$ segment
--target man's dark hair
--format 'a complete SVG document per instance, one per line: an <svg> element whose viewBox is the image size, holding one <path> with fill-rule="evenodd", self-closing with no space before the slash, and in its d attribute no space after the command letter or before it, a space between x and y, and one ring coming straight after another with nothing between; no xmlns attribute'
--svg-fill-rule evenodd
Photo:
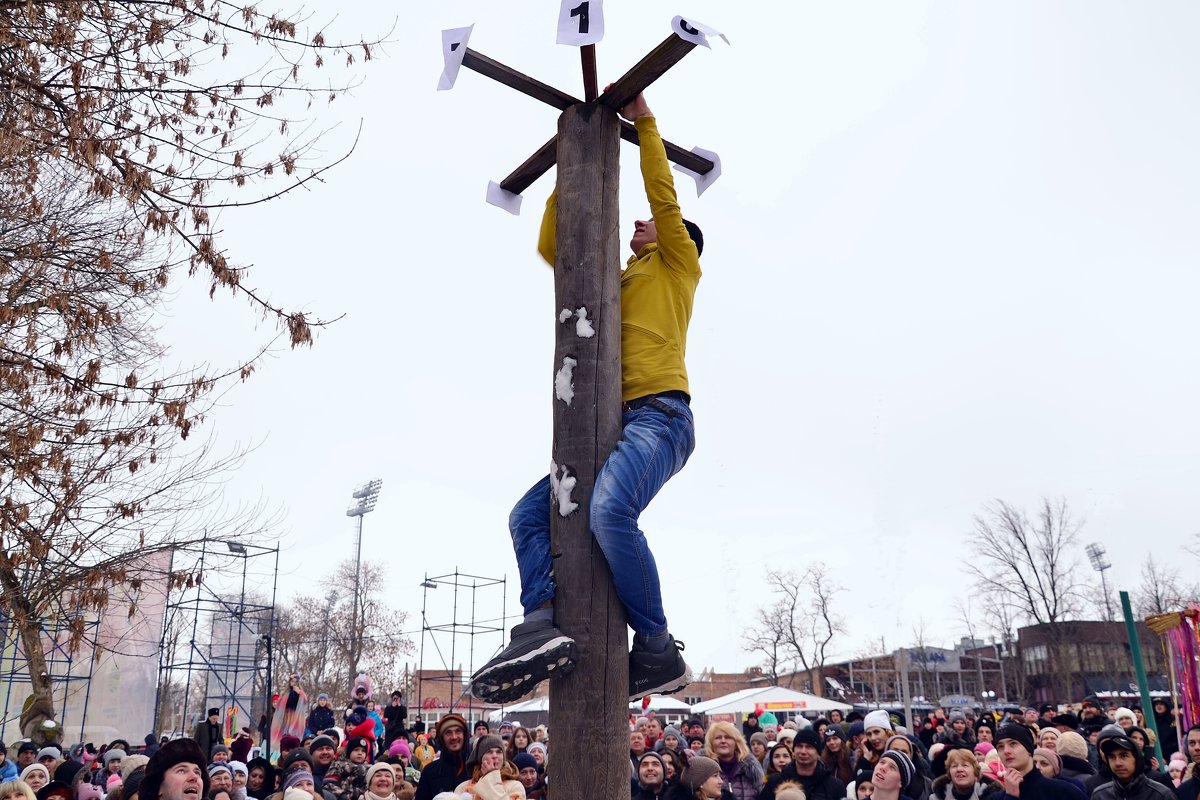
<svg viewBox="0 0 1200 800"><path fill-rule="evenodd" d="M702 231L699 226L689 220L684 219L683 223L693 241L697 248L698 256L702 254L704 243Z"/></svg>

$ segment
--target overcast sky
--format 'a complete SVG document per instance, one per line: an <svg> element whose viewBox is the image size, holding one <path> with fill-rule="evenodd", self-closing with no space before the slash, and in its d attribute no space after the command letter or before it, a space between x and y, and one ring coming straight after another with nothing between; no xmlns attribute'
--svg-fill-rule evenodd
<svg viewBox="0 0 1200 800"><path fill-rule="evenodd" d="M1198 401L1200 115L1195 86L1200 6L1185 2L834 3L610 2L598 55L601 83L614 79L666 36L677 12L725 31L733 45L695 50L646 93L666 139L719 152L725 173L700 200L689 178L676 178L683 210L706 230L706 247L687 353L699 446L642 518L662 573L667 616L694 669L742 670L753 660L740 649L741 632L767 600L766 570L827 562L846 590L835 602L849 629L837 654L855 654L883 636L889 648L908 643L921 619L933 641L949 645L963 635L953 603L973 591L964 567L980 556L966 543L974 514L995 497L1032 510L1040 496L1064 497L1084 524L1080 545L1096 540L1109 549L1115 586L1133 589L1148 551L1176 564L1196 530L1200 479ZM519 612L516 566L506 528L508 509L549 466L555 304L551 275L534 250L549 174L528 190L520 218L483 203L488 180L500 180L555 132L556 111L464 69L453 92L437 92L441 29L476 23L470 47L574 94L582 94L577 50L555 44L556 1L405 3L385 55L355 69L363 85L319 113L331 159L363 128L357 152L312 191L222 217L227 246L277 302L341 320L322 332L312 350L281 353L229 396L211 424L221 445L259 444L230 486L231 498L260 499L284 512L279 596L321 592L334 561L353 556L353 524L343 513L355 483L383 478L378 510L366 518L363 557L388 565L394 603L419 631L422 577L455 571L508 578L507 612ZM239 302L183 291L168 331L178 358L232 362L272 334ZM391 28L394 4L309 2L332 39L379 35ZM646 210L632 145L622 145L622 239ZM479 593L477 619L499 615L500 593ZM430 598L430 623L449 622L446 593ZM501 643L496 636L476 642L476 667Z"/></svg>

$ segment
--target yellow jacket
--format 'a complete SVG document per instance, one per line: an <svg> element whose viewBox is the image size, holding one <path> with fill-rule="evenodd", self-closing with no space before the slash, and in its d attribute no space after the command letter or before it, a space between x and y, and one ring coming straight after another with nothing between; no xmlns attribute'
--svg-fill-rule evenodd
<svg viewBox="0 0 1200 800"><path fill-rule="evenodd" d="M622 345L622 401L676 389L690 394L685 363L687 331L692 312L695 291L701 275L698 251L684 226L665 150L653 116L641 116L635 123L639 135L641 169L647 197L657 233L657 241L647 245L629 259L621 278ZM541 226L538 248L543 258L553 266L556 258L556 191L548 199Z"/></svg>

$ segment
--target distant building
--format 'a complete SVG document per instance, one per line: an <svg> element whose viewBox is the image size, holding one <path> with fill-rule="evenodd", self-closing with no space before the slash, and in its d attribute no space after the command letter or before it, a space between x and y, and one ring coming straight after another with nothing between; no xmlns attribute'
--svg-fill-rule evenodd
<svg viewBox="0 0 1200 800"><path fill-rule="evenodd" d="M1114 701L1138 696L1139 692L1133 668L1131 651L1123 622L1075 621L1049 625L1029 626L1018 630L1018 644L1027 697L1031 702L1075 702L1090 693ZM1156 696L1166 696L1169 692L1166 663L1156 637L1145 624L1138 622L1137 627L1150 693Z"/></svg>

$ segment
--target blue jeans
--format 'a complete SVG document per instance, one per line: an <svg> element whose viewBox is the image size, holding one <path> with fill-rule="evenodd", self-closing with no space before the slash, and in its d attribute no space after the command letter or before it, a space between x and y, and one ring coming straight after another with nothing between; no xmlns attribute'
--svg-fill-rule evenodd
<svg viewBox="0 0 1200 800"><path fill-rule="evenodd" d="M656 402L672 409L670 414L649 404L623 413L621 438L599 472L590 502L590 525L613 574L616 593L625 607L630 627L643 638L667 632L657 565L637 521L641 513L667 481L685 465L695 446L694 421L689 404L674 398L659 398ZM548 476L533 486L516 505L508 519L521 579L521 604L527 614L555 597L555 585L552 574L550 520L552 502L550 480Z"/></svg>

